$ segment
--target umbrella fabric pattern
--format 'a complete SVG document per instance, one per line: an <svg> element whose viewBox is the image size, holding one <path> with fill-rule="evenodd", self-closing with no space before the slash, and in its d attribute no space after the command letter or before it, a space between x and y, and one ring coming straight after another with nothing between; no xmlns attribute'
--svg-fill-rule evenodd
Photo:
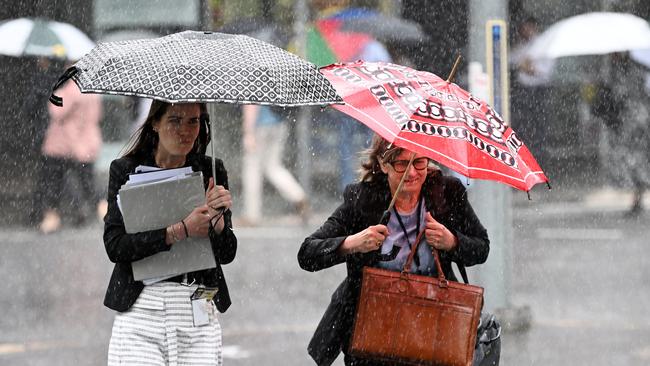
<svg viewBox="0 0 650 366"><path fill-rule="evenodd" d="M643 49L650 49L650 24L645 20L632 14L608 12L593 12L566 18L554 24L536 38L525 54L532 59L555 58L568 56L595 55Z"/></svg>
<svg viewBox="0 0 650 366"><path fill-rule="evenodd" d="M20 18L0 23L0 54L12 56L38 56L64 58L71 60L78 60L92 49L96 44L83 32L70 24L40 19Z"/></svg>
<svg viewBox="0 0 650 366"><path fill-rule="evenodd" d="M159 38L140 40L101 43L87 55L81 59L62 76L55 89L71 77L82 92L129 95L151 98L169 102L214 102L268 104L281 106L322 105L342 102L334 89L313 64L268 43L243 35L235 35L212 32L186 31ZM51 99L56 105L59 101L56 96L52 95Z"/></svg>
<svg viewBox="0 0 650 366"><path fill-rule="evenodd" d="M333 107L355 118L395 145L427 156L468 177L499 181L521 190L529 191L535 184L549 181L529 151L512 129L508 127L498 113L486 103L476 98L458 86L433 74L390 63L360 61L346 64L334 64L321 68L321 72L330 80L346 103Z"/></svg>

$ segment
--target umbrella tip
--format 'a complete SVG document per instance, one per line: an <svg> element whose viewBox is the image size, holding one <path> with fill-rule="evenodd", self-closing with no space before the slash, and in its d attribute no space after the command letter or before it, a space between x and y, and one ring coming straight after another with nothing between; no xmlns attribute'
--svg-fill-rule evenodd
<svg viewBox="0 0 650 366"><path fill-rule="evenodd" d="M452 82L455 77L455 75L457 72L458 67L462 58L462 57L459 51L457 54L457 56L451 71L446 81L449 83Z"/></svg>

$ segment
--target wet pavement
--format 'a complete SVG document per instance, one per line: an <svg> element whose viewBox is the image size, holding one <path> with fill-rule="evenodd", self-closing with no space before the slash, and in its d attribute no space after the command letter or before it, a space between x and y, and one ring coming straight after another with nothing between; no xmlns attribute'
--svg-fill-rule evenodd
<svg viewBox="0 0 650 366"><path fill-rule="evenodd" d="M527 201L525 194L517 193L514 200L514 234L511 302L517 306L529 306L533 317L530 329L525 332L504 332L501 365L650 365L650 270L647 265L650 232L649 213L632 220L622 218L628 195L616 191L570 192L555 191L537 193L533 201ZM3 281L0 291L0 365L104 365L113 313L101 304L112 266L102 249L101 224L97 222L83 228L68 228L47 236L18 227L0 228L0 277ZM316 273L303 272L297 265L296 254L302 239L320 224L336 204L336 199L321 199L309 224L303 227L297 218L288 215L288 208L272 201L264 207L278 207L264 227L236 228L240 244L237 259L224 267L234 304L221 318L224 334L225 365L311 365L306 346L333 290L344 275L344 266Z"/></svg>

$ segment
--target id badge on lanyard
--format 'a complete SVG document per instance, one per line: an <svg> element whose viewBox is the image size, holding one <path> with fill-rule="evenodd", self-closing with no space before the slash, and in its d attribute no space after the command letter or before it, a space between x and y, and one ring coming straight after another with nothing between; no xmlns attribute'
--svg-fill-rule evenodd
<svg viewBox="0 0 650 366"><path fill-rule="evenodd" d="M213 312L213 300L219 289L215 287L209 287L199 286L190 297L192 308L193 318L193 322L196 327L205 325L209 323L209 314Z"/></svg>

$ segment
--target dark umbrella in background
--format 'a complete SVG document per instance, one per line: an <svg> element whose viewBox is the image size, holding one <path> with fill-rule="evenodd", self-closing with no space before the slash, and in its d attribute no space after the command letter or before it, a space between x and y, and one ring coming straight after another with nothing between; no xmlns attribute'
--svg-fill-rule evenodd
<svg viewBox="0 0 650 366"><path fill-rule="evenodd" d="M282 25L264 18L256 17L248 17L246 18L241 18L225 25L218 29L218 32L230 34L244 34L257 39L271 44L277 47L285 49L291 38L291 33L285 29Z"/></svg>
<svg viewBox="0 0 650 366"><path fill-rule="evenodd" d="M186 31L167 36L151 39L102 43L65 72L55 86L49 101L58 105L65 101L55 95L56 89L69 79L73 80L83 92L139 96L170 102L209 102L274 105L281 106L324 105L343 102L329 82L313 64L268 43L247 36L207 32ZM210 130L214 140L214 125Z"/></svg>

